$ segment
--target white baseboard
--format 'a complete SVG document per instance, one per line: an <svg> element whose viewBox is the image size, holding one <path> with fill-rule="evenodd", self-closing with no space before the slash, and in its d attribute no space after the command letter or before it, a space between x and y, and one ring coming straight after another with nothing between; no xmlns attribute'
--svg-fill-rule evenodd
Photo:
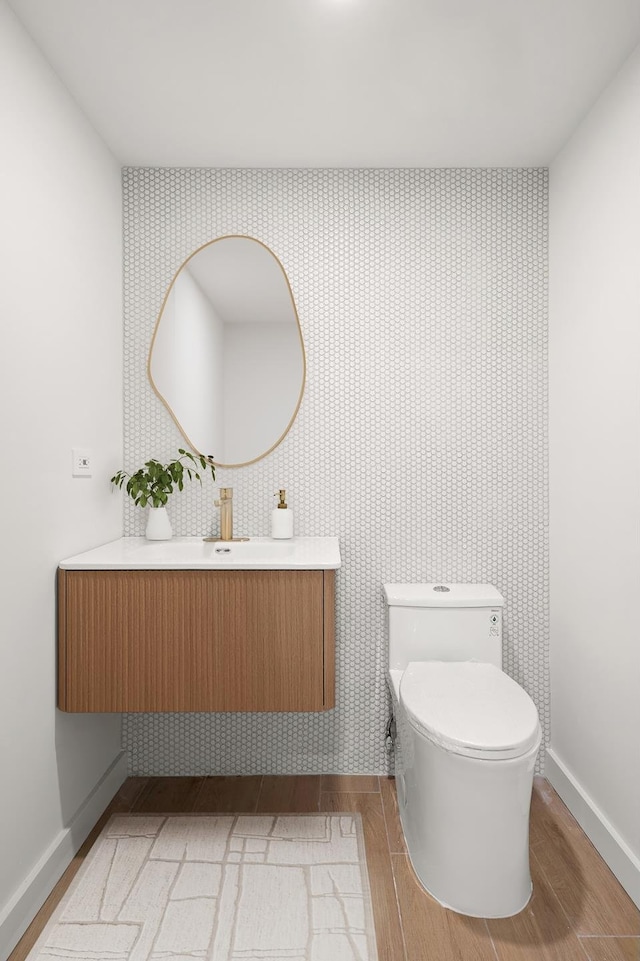
<svg viewBox="0 0 640 961"><path fill-rule="evenodd" d="M0 958L7 958L37 913L66 868L127 776L127 759L124 751L118 755L73 817L71 823L58 834L0 914Z"/></svg>
<svg viewBox="0 0 640 961"><path fill-rule="evenodd" d="M637 906L640 907L640 860L616 831L602 812L555 753L550 748L546 753L545 775L578 822L611 870Z"/></svg>

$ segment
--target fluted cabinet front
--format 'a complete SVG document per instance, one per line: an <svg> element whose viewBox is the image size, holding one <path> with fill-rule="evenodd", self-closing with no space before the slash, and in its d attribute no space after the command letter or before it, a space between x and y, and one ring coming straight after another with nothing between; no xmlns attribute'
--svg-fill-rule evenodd
<svg viewBox="0 0 640 961"><path fill-rule="evenodd" d="M67 712L291 712L322 711L334 705L333 665L333 571L60 571L59 707Z"/></svg>

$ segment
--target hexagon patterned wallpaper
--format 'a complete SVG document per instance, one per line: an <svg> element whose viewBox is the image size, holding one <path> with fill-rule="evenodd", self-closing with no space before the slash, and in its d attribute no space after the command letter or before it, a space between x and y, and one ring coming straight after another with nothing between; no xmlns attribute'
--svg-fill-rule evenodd
<svg viewBox="0 0 640 961"><path fill-rule="evenodd" d="M234 487L235 531L268 536L274 490L286 488L298 535L338 535L344 562L337 576L337 708L325 714L134 714L124 717L124 741L133 775L288 773L384 773L392 768L384 737L390 708L385 683L386 643L382 583L412 581L492 582L505 596L505 669L533 696L548 736L547 365L547 171L543 169L128 169L124 169L125 305L125 463L132 468L145 456L171 457L183 439L146 379L147 354L158 311L174 273L192 250L222 234L247 234L265 242L284 264L296 299L307 355L307 383L299 414L284 443L265 459L245 468L219 470L216 484L194 485L174 497L169 509L175 533L197 535L217 532L217 484ZM125 534L143 534L143 512L125 505Z"/></svg>

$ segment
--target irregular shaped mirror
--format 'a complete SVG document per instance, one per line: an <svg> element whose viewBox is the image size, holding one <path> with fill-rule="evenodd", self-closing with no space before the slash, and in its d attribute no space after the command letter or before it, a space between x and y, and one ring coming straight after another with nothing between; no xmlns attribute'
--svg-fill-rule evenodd
<svg viewBox="0 0 640 961"><path fill-rule="evenodd" d="M220 467L244 466L266 456L281 442L295 419L302 397L305 378L305 353L299 321L288 278L279 260L262 242L245 236L226 236L208 243L193 253L178 270L167 292L156 325L149 354L148 371L150 382L192 449L211 458Z"/></svg>

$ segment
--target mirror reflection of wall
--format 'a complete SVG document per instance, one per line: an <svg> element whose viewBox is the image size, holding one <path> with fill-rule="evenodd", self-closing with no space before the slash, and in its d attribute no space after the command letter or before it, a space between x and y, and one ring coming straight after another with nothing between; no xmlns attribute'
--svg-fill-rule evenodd
<svg viewBox="0 0 640 961"><path fill-rule="evenodd" d="M173 286L162 311L162 322L158 328L154 344L151 366L153 379L162 396L166 398L179 425L184 425L198 451L206 454L223 450L223 418L212 414L223 409L224 325L213 306L188 269L183 269Z"/></svg>
<svg viewBox="0 0 640 961"><path fill-rule="evenodd" d="M265 456L284 438L297 412L304 388L305 360L301 331L288 279L279 261L269 249L259 241L245 237L224 237L203 246L185 262L173 279L158 319L149 357L149 378L191 447L211 457L219 466L240 466Z"/></svg>

